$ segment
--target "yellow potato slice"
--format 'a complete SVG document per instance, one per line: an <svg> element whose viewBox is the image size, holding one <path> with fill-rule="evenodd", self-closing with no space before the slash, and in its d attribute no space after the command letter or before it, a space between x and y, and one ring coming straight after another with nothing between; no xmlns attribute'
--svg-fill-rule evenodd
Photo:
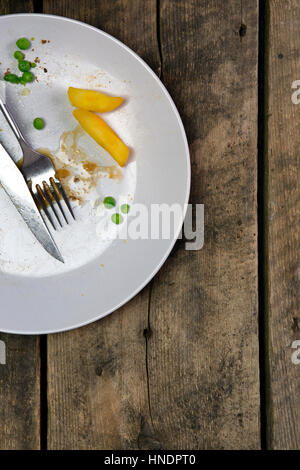
<svg viewBox="0 0 300 470"><path fill-rule="evenodd" d="M120 97L115 97L106 95L98 91L69 87L68 92L68 96L71 103L75 107L91 111L100 112L106 112L111 111L115 109L123 103L124 99Z"/></svg>
<svg viewBox="0 0 300 470"><path fill-rule="evenodd" d="M100 145L109 152L112 157L116 160L121 167L124 166L128 158L130 150L112 129L106 124L104 120L97 115L89 111L82 109L76 109L72 112L74 116L86 132Z"/></svg>

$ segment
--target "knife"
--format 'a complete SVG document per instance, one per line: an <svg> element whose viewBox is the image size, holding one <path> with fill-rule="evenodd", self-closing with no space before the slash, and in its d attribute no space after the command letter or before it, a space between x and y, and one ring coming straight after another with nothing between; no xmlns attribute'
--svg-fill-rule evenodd
<svg viewBox="0 0 300 470"><path fill-rule="evenodd" d="M35 237L49 254L58 260L64 262L62 257L35 203L25 180L22 174L0 142L0 182L3 188Z"/></svg>

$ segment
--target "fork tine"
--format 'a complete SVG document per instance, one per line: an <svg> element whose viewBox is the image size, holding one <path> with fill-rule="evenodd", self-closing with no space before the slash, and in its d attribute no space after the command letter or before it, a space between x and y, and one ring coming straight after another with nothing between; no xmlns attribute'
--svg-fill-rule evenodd
<svg viewBox="0 0 300 470"><path fill-rule="evenodd" d="M51 205L57 217L60 221L62 227L65 220L68 225L68 220L67 220L59 202L58 198L57 198L54 190L52 190L52 186L51 188L46 181L43 181L43 184L46 196L47 196L48 200L50 199L51 201ZM55 205L55 203L58 207L58 210Z"/></svg>
<svg viewBox="0 0 300 470"><path fill-rule="evenodd" d="M47 217L52 227L56 230L56 227L52 218L50 214L48 209L49 205L47 200L44 200L44 198L40 196L36 189L35 189L31 187L31 191L38 206L39 210L42 209L43 209L43 211Z"/></svg>
<svg viewBox="0 0 300 470"><path fill-rule="evenodd" d="M68 199L61 183L58 179L52 178L50 178L50 181L52 186L58 197L62 196L64 201L66 204L74 220L76 220L72 209Z"/></svg>
<svg viewBox="0 0 300 470"><path fill-rule="evenodd" d="M58 222L61 227L63 226L55 208L52 200L51 197L47 192L43 191L41 187L37 183L36 188L38 193L44 202L48 201L48 210L52 212L50 213L53 213Z"/></svg>
<svg viewBox="0 0 300 470"><path fill-rule="evenodd" d="M69 224L69 222L61 205L59 196L58 196L56 192L52 186L52 184L51 187L44 181L43 184L45 188L45 189L49 194L50 195L51 193L52 199L53 197L58 206L61 212L66 223ZM50 189L52 188L52 190Z"/></svg>

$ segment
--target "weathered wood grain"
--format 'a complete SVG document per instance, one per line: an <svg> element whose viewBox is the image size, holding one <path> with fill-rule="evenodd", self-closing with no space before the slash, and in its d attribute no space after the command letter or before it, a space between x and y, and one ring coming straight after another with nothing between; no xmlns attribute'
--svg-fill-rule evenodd
<svg viewBox="0 0 300 470"><path fill-rule="evenodd" d="M256 1L239 1L195 1L181 2L162 0L160 10L160 32L163 79L180 110L190 143L192 166L192 183L191 202L205 204L205 247L196 253L179 249L168 260L153 283L150 308L150 322L152 334L148 342L148 359L150 406L154 434L164 448L219 449L256 449L260 447L260 423L258 342L257 269L257 54L258 13Z"/></svg>
<svg viewBox="0 0 300 470"><path fill-rule="evenodd" d="M300 408L299 404L300 386L300 365L292 364L293 342L300 339L300 271L299 264L300 242L299 228L300 224L300 197L299 178L300 170L299 147L300 105L293 104L291 99L293 82L300 79L300 4L298 0L278 1L269 1L268 67L267 78L268 97L266 113L268 117L266 122L267 138L266 154L267 160L266 176L268 193L267 216L267 234L266 238L268 254L266 261L268 270L267 299L269 328L268 333L269 365L268 378L270 382L269 409L269 427L268 444L271 449L300 449Z"/></svg>
<svg viewBox="0 0 300 470"><path fill-rule="evenodd" d="M40 445L40 371L39 338L35 337L27 337L11 335L0 333L0 341L4 341L6 348L6 364L0 364L0 449L8 450L13 449L39 449ZM14 1L0 0L0 15L12 13L29 12L33 11L33 1Z"/></svg>
<svg viewBox="0 0 300 470"><path fill-rule="evenodd" d="M149 412L146 361L146 340L144 334L148 324L149 289L147 287L140 295L119 311L99 322L79 330L57 335L48 336L48 449L117 449L158 448L160 444L153 435ZM159 73L160 63L156 32L156 2L152 0L146 2L142 0L131 2L123 0L113 1L84 1L80 2L66 1L59 2L44 0L44 12L63 15L88 22L112 34L134 49Z"/></svg>
<svg viewBox="0 0 300 470"><path fill-rule="evenodd" d="M4 341L6 348L6 364L0 364L0 450L32 450L40 448L40 385L39 381L40 375L40 356L39 339L35 337L27 337L0 333L0 341Z"/></svg>
<svg viewBox="0 0 300 470"><path fill-rule="evenodd" d="M145 357L146 357L144 331L147 326L147 314L148 294L146 290L129 304L110 317L82 329L49 337L48 344L48 414L49 418L48 449L132 449L157 446L159 445L152 436L149 413Z"/></svg>
<svg viewBox="0 0 300 470"><path fill-rule="evenodd" d="M0 15L4 15L16 13L28 13L33 12L33 0L0 0Z"/></svg>

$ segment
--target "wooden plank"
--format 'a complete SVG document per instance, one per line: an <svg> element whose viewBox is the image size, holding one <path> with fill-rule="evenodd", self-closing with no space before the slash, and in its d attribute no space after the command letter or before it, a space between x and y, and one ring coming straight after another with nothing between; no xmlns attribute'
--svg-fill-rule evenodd
<svg viewBox="0 0 300 470"><path fill-rule="evenodd" d="M0 366L0 449L9 450L36 449L40 448L40 350L38 337L28 337L4 334L0 332L0 340L3 354ZM13 13L28 12L33 12L33 1L16 1L0 0L0 15ZM5 354L3 352L5 344Z"/></svg>
<svg viewBox="0 0 300 470"><path fill-rule="evenodd" d="M300 364L292 363L292 354L296 352L297 343L300 339L300 293L299 288L300 276L299 263L300 241L299 229L300 224L299 153L300 138L299 133L299 121L300 105L293 104L291 96L294 91L291 87L293 82L300 79L300 64L299 60L300 40L298 32L300 27L300 3L296 0L280 1L269 1L268 71L267 76L268 99L266 112L268 117L266 125L267 129L267 163L266 174L268 197L267 215L268 279L267 297L269 312L268 346L269 350L269 367L268 376L270 383L269 408L269 425L268 444L271 449L300 449L300 409L299 405L300 383ZM295 349L291 348L294 342Z"/></svg>
<svg viewBox="0 0 300 470"><path fill-rule="evenodd" d="M48 336L48 449L121 449L156 448L160 446L152 432L149 412L146 361L146 340L144 334L148 324L148 287L140 295L119 311L99 322L78 330L62 334ZM108 0L75 2L71 1L57 1L44 0L44 12L63 15L88 22L114 35L138 52L158 72L160 64L156 36L156 4L154 0L129 2L122 0L112 2Z"/></svg>
<svg viewBox="0 0 300 470"><path fill-rule="evenodd" d="M158 445L151 432L151 424L149 414L145 360L145 345L144 330L147 326L147 317L148 291L146 290L126 307L99 322L78 330L48 337L48 420L49 424L48 437L48 449L134 449Z"/></svg>
<svg viewBox="0 0 300 470"><path fill-rule="evenodd" d="M18 335L9 335L0 333L0 342L2 351L5 343L5 353L1 354L2 360L0 364L0 450L35 450L40 448L40 391L39 387L40 367L40 357L39 338L33 337L26 337Z"/></svg>
<svg viewBox="0 0 300 470"><path fill-rule="evenodd" d="M4 15L16 13L28 13L33 12L33 0L0 0L0 15Z"/></svg>
<svg viewBox="0 0 300 470"><path fill-rule="evenodd" d="M150 407L154 433L165 449L260 449L260 423L257 284L257 64L258 7L256 1L238 1L191 1L181 2L162 0L160 12L160 32L162 59L162 76L182 115L189 139L192 163L192 185L191 202L205 204L205 245L202 250L192 252L179 249L168 260L154 281L151 295L150 314L151 335L148 346L148 359Z"/></svg>

